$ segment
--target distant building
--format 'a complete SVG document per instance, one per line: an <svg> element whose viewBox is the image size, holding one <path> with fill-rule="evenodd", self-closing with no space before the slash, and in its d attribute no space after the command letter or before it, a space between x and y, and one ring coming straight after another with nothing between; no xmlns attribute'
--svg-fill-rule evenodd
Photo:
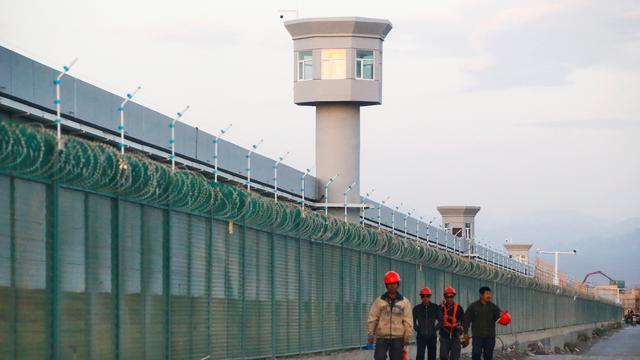
<svg viewBox="0 0 640 360"><path fill-rule="evenodd" d="M632 288L634 289L625 290L619 294L621 303L624 309L625 313L632 309L635 313L640 312L640 288Z"/></svg>
<svg viewBox="0 0 640 360"><path fill-rule="evenodd" d="M535 261L535 278L539 281L546 283L553 284L554 270L554 265L541 259L540 257L536 256ZM559 286L564 287L569 286L566 273L559 271L558 272Z"/></svg>
<svg viewBox="0 0 640 360"><path fill-rule="evenodd" d="M533 244L519 243L513 243L510 238L504 245L505 249L512 258L519 262L523 264L529 264L529 251Z"/></svg>
<svg viewBox="0 0 640 360"><path fill-rule="evenodd" d="M615 285L596 285L594 289L596 296L603 298L608 299L617 303L620 303L621 300L620 295L620 290L616 283Z"/></svg>

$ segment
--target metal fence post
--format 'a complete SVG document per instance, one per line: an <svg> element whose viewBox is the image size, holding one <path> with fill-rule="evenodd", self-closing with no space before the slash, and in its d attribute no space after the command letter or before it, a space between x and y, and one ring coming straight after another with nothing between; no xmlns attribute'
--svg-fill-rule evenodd
<svg viewBox="0 0 640 360"><path fill-rule="evenodd" d="M52 182L51 201L49 204L52 217L52 231L51 235L52 243L51 273L52 289L52 306L51 329L51 355L52 359L59 359L60 355L60 291L59 287L60 283L60 270L59 247L59 185L57 181Z"/></svg>
<svg viewBox="0 0 640 360"><path fill-rule="evenodd" d="M275 235L273 231L271 231L271 295L271 336L272 356L275 357L276 353L276 303L275 295L276 291L275 278L275 268L276 264L275 259L276 254L275 247L276 249L275 240Z"/></svg>
<svg viewBox="0 0 640 360"><path fill-rule="evenodd" d="M113 330L114 346L114 352L116 360L120 359L120 316L120 305L119 266L119 251L120 207L120 199L118 196L112 204L112 224L111 258L112 292L114 315L114 326Z"/></svg>
<svg viewBox="0 0 640 360"><path fill-rule="evenodd" d="M17 297L16 290L17 286L16 279L16 225L15 205L16 203L15 196L15 181L13 177L9 177L9 189L10 233L10 252L11 262L10 266L11 270L10 289L10 300L9 309L11 309L10 314L10 324L11 324L9 333L10 339L10 349L9 351L10 359L15 359L17 352L17 343L16 339L17 325Z"/></svg>
<svg viewBox="0 0 640 360"><path fill-rule="evenodd" d="M207 255L207 274L206 278L207 284L207 331L208 355L211 356L213 349L211 338L212 332L211 314L212 304L212 281L213 263L212 265L213 259L212 255L214 232L214 219L213 214L211 214L209 224L208 239L206 247Z"/></svg>
<svg viewBox="0 0 640 360"><path fill-rule="evenodd" d="M171 328L172 324L171 317L172 312L171 309L171 273L170 269L171 249L171 208L169 205L163 214L164 218L163 235L163 279L164 281L163 288L165 299L165 314L166 318L165 327L165 356L166 360L171 359Z"/></svg>

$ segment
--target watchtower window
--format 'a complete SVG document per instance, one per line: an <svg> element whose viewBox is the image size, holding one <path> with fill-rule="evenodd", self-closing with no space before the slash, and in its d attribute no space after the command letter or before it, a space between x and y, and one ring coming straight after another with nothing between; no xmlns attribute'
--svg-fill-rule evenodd
<svg viewBox="0 0 640 360"><path fill-rule="evenodd" d="M322 49L322 79L346 79L346 49Z"/></svg>
<svg viewBox="0 0 640 360"><path fill-rule="evenodd" d="M306 51L302 51L298 52L298 80L311 80L313 77L313 68L312 53L311 49Z"/></svg>
<svg viewBox="0 0 640 360"><path fill-rule="evenodd" d="M373 80L374 78L374 52L371 50L356 50L356 79Z"/></svg>

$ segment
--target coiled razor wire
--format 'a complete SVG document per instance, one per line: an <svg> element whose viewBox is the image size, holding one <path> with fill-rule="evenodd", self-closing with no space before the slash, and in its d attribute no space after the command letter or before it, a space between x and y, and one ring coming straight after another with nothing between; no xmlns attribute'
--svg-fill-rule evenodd
<svg viewBox="0 0 640 360"><path fill-rule="evenodd" d="M201 174L187 169L177 169L173 172L169 166L142 155L129 152L122 156L113 146L64 135L64 150L57 151L55 133L37 124L28 124L2 119L0 123L0 170L18 175L53 181L97 192L107 193L136 201L187 211L205 216L211 216L224 220L244 223L249 226L289 236L309 239L316 242L343 246L386 256L399 260L446 270L459 274L512 286L525 287L556 293L558 288L543 282L440 250L424 242L393 235L386 231L348 223L333 217L327 217L320 213L300 208L291 203L281 201L277 202L234 186L213 182ZM585 295L572 289L562 288L561 292L566 295Z"/></svg>

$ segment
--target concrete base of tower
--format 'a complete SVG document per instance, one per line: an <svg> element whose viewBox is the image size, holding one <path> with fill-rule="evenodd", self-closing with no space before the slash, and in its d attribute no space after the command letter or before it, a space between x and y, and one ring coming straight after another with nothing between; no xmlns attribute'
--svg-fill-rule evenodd
<svg viewBox="0 0 640 360"><path fill-rule="evenodd" d="M344 194L350 185L355 183L347 195L347 203L360 203L360 105L348 103L325 103L316 105L316 176L319 180L320 194L325 194L325 186L331 178L337 175L334 182L328 186L328 203L344 203ZM348 220L352 222L359 222L359 209L348 209ZM329 212L334 216L344 218L344 209L332 208Z"/></svg>

